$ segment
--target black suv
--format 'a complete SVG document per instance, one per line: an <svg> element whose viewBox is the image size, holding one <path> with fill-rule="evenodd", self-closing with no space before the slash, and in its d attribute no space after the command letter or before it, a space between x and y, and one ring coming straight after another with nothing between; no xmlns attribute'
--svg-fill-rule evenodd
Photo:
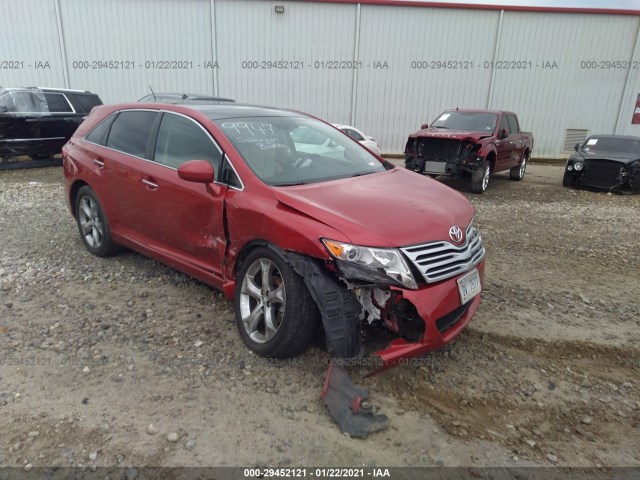
<svg viewBox="0 0 640 480"><path fill-rule="evenodd" d="M62 146L67 142L83 119L94 106L103 104L98 95L87 91L33 87L23 88L0 87L0 158L27 155L34 159L48 158L53 155L61 152Z"/></svg>

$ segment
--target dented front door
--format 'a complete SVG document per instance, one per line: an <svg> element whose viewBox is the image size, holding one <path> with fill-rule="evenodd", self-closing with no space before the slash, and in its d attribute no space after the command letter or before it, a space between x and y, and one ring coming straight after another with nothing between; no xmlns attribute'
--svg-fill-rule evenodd
<svg viewBox="0 0 640 480"><path fill-rule="evenodd" d="M144 230L154 249L169 255L184 264L200 270L206 270L219 277L221 273L221 259L224 252L225 244L223 221L224 197L228 187L216 184L203 184L184 181L178 177L177 170L148 162L146 171L140 186L142 194L138 196L141 205L131 207L139 209L139 218L145 218Z"/></svg>

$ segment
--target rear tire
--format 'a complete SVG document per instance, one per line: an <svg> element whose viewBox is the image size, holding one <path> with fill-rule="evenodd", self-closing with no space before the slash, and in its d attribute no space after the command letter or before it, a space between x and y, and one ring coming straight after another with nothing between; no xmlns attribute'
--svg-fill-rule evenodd
<svg viewBox="0 0 640 480"><path fill-rule="evenodd" d="M491 170L489 162L485 161L474 171L471 177L471 189L473 193L481 194L485 192L488 186Z"/></svg>
<svg viewBox="0 0 640 480"><path fill-rule="evenodd" d="M319 315L317 308L303 280L278 253L268 247L259 247L250 253L242 264L236 277L235 308L236 325L245 344L259 355L274 358L285 358L297 356L307 350L318 325Z"/></svg>
<svg viewBox="0 0 640 480"><path fill-rule="evenodd" d="M111 256L119 250L119 246L112 241L109 223L98 199L95 193L90 187L85 185L79 189L76 197L75 204L76 219L78 227L83 243L89 252L99 257Z"/></svg>

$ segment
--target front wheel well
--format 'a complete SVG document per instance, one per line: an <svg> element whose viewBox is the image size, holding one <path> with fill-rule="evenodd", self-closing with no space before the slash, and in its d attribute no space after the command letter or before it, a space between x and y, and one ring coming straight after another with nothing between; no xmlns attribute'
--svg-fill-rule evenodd
<svg viewBox="0 0 640 480"><path fill-rule="evenodd" d="M253 240L242 247L239 253L236 258L233 268L233 275L237 280L237 274L246 258L249 256L252 251L259 247L263 247L272 245L268 241L264 240Z"/></svg>

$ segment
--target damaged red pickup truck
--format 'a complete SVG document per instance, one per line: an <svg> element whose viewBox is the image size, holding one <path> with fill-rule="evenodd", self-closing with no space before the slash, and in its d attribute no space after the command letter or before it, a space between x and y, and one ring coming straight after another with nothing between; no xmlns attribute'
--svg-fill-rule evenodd
<svg viewBox="0 0 640 480"><path fill-rule="evenodd" d="M472 192L483 193L488 187L490 175L497 172L509 170L511 180L521 181L525 174L527 163L533 149L533 135L529 132L521 132L517 116L513 112L481 110L463 110L457 109L444 112L430 125L422 125L421 130L409 136L405 149L405 164L408 169L433 176L443 175L470 178Z"/></svg>
<svg viewBox="0 0 640 480"><path fill-rule="evenodd" d="M479 305L485 252L479 232L472 221L476 210L464 196L441 184L388 163L325 122L298 112L243 105L174 105L137 103L96 107L63 148L66 198L86 248L97 256L112 255L121 245L150 256L223 291L229 299L235 298L236 323L243 341L259 355L278 357L296 356L306 350L320 321L324 327L329 354L335 358L352 358L362 354L361 322L382 322L400 337L379 354L387 366L441 346L452 340L470 320Z"/></svg>

